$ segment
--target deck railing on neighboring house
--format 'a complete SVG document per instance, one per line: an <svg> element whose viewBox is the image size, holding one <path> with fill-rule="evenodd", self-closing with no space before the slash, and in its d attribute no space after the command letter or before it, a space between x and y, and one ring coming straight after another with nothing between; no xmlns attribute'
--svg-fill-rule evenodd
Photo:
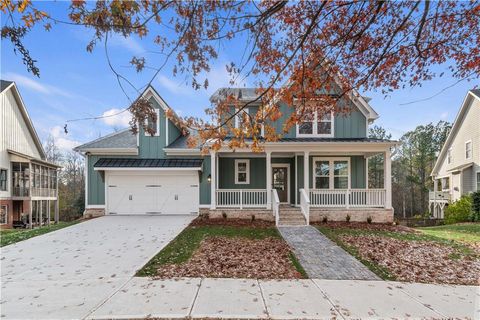
<svg viewBox="0 0 480 320"><path fill-rule="evenodd" d="M234 208L267 208L267 189L217 189L216 191L217 207Z"/></svg>
<svg viewBox="0 0 480 320"><path fill-rule="evenodd" d="M310 203L312 207L335 207L356 208L360 207L381 208L385 207L386 199L386 189L312 189L310 192Z"/></svg>
<svg viewBox="0 0 480 320"><path fill-rule="evenodd" d="M12 196L15 197L29 197L30 195L30 188L28 187L13 187L12 192Z"/></svg>
<svg viewBox="0 0 480 320"><path fill-rule="evenodd" d="M441 201L446 202L450 201L451 197L450 193L447 191L430 191L429 194L429 200L432 201Z"/></svg>

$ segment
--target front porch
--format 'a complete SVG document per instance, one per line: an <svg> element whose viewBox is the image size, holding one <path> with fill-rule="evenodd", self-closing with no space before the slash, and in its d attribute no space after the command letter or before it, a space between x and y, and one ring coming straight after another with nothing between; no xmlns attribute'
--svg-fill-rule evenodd
<svg viewBox="0 0 480 320"><path fill-rule="evenodd" d="M340 210L347 211L352 210L352 214L364 217L366 211L377 215L380 211L391 216L385 222L393 220L393 212L391 204L391 172L390 145L379 145L375 143L363 147L361 151L349 150L325 152L325 148L311 146L309 151L299 152L285 148L281 151L267 150L263 153L241 152L226 150L211 153L211 169L209 179L211 186L211 193L210 211L231 213L235 217L241 215L241 210L256 210L260 212L270 211L273 219L278 222L281 209L289 206L298 210L304 218L307 225L310 220L310 212L317 212L311 216L317 219L320 212L327 210L330 217L336 215L344 217ZM382 185L374 188L369 186L368 173L368 158L383 153L385 160ZM351 146L341 146L348 149L356 149ZM338 149L338 145L332 145L332 149Z"/></svg>

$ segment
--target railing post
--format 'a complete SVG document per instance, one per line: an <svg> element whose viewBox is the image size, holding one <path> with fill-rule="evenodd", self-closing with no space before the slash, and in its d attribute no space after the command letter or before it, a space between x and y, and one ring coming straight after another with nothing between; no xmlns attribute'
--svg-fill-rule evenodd
<svg viewBox="0 0 480 320"><path fill-rule="evenodd" d="M350 207L350 189L347 189L346 194L346 208L349 209Z"/></svg>
<svg viewBox="0 0 480 320"><path fill-rule="evenodd" d="M244 190L240 189L240 209L243 209L243 191Z"/></svg>

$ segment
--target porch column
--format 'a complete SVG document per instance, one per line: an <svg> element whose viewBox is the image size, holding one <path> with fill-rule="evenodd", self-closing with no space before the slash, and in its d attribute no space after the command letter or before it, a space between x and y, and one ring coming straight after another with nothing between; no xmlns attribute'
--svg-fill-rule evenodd
<svg viewBox="0 0 480 320"><path fill-rule="evenodd" d="M32 212L33 208L32 209L33 205L33 201L31 200L29 200L29 228L32 229L33 229L33 225L32 220L33 216Z"/></svg>
<svg viewBox="0 0 480 320"><path fill-rule="evenodd" d="M391 209L392 207L392 188L391 167L391 152L389 147L385 152L384 155L384 186L386 190L385 208L387 209Z"/></svg>
<svg viewBox="0 0 480 320"><path fill-rule="evenodd" d="M272 205L272 177L271 158L271 152L267 150L266 155L266 181L267 201L267 209L271 209L272 208L271 203Z"/></svg>
<svg viewBox="0 0 480 320"><path fill-rule="evenodd" d="M59 170L56 169L56 181L55 186L56 184L55 197L56 199L54 205L55 205L54 212L54 217L55 223L58 223L59 221L59 198L58 191L59 185L58 187L59 175ZM87 199L87 195L86 197L85 204L86 207L88 204ZM86 195L88 193L88 189L86 187L85 192ZM84 171L87 172L87 170ZM88 174L86 173L85 173L86 175Z"/></svg>
<svg viewBox="0 0 480 320"><path fill-rule="evenodd" d="M47 221L47 225L50 225L51 215L51 200L47 200L47 217L48 217Z"/></svg>
<svg viewBox="0 0 480 320"><path fill-rule="evenodd" d="M43 224L43 208L44 200L40 200L39 202L40 204L39 219L39 225L42 226Z"/></svg>
<svg viewBox="0 0 480 320"><path fill-rule="evenodd" d="M310 181L309 176L309 153L310 152L306 151L304 153L304 188L306 192L306 193L309 197L309 185Z"/></svg>
<svg viewBox="0 0 480 320"><path fill-rule="evenodd" d="M216 154L215 150L210 152L211 162L211 171L210 169L211 179L210 183L211 185L211 202L210 209L216 209L216 179L217 181L216 172L217 172L216 167Z"/></svg>

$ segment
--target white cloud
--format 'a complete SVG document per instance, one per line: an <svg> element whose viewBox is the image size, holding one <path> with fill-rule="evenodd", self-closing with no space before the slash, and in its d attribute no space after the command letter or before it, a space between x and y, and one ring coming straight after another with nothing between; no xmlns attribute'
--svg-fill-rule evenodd
<svg viewBox="0 0 480 320"><path fill-rule="evenodd" d="M113 37L109 38L109 44L113 46L119 46L123 47L128 50L132 53L134 54L138 54L145 53L146 50L143 47L137 40L131 37L123 37L122 35L116 34Z"/></svg>
<svg viewBox="0 0 480 320"><path fill-rule="evenodd" d="M131 121L131 115L129 111L115 108L113 108L106 111L102 114L102 120L105 124L113 127L117 126L122 127L127 127L129 124L130 119Z"/></svg>
<svg viewBox="0 0 480 320"><path fill-rule="evenodd" d="M7 80L13 81L21 87L24 87L42 94L51 95L58 95L70 98L74 98L74 95L64 90L57 87L51 85L43 84L38 81L22 75L15 73L6 73L1 76Z"/></svg>
<svg viewBox="0 0 480 320"><path fill-rule="evenodd" d="M54 139L57 146L60 150L65 151L70 151L75 147L81 144L79 143L81 142L71 139L69 139L64 132L62 127L58 126L55 126L51 128L50 133Z"/></svg>
<svg viewBox="0 0 480 320"><path fill-rule="evenodd" d="M232 78L230 74L227 71L225 67L226 63L220 63L212 67L212 69L206 74L209 84L207 91L210 95L211 94L220 88L225 87L244 87L249 86L247 82L242 76L234 77L234 84L229 83Z"/></svg>
<svg viewBox="0 0 480 320"><path fill-rule="evenodd" d="M159 75L157 78L158 82L162 87L175 94L181 94L183 95L188 94L192 94L194 90L193 88L186 87L188 86L183 83L180 83L162 75Z"/></svg>

